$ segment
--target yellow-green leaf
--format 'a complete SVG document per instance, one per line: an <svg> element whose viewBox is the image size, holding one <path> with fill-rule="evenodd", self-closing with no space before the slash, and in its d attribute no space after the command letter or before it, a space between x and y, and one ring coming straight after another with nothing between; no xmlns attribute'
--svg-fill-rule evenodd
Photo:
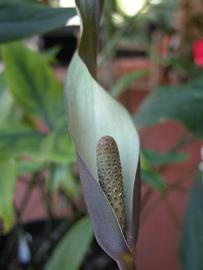
<svg viewBox="0 0 203 270"><path fill-rule="evenodd" d="M13 200L15 188L16 173L14 161L9 161L7 162L1 162L0 165L0 217L3 221L3 228L5 232L7 232L12 228L14 221L14 215Z"/></svg>
<svg viewBox="0 0 203 270"><path fill-rule="evenodd" d="M92 239L92 231L90 222L88 218L84 217L75 224L64 236L56 248L52 256L48 262L45 268L45 270L77 270L79 269L83 259L88 249Z"/></svg>

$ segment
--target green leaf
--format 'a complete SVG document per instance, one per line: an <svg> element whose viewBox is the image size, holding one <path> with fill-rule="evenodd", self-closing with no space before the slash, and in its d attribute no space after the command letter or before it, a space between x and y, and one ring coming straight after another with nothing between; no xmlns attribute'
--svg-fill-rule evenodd
<svg viewBox="0 0 203 270"><path fill-rule="evenodd" d="M10 161L6 162L0 162L0 217L3 221L3 228L5 232L8 232L12 227L14 223L15 214L14 211L13 202L15 189L16 177L15 165L13 161Z"/></svg>
<svg viewBox="0 0 203 270"><path fill-rule="evenodd" d="M12 112L14 105L13 99L10 93L6 90L6 86L4 73L0 73L0 123L3 122L8 119L8 118L12 113L12 117L13 116Z"/></svg>
<svg viewBox="0 0 203 270"><path fill-rule="evenodd" d="M54 172L53 179L53 184L52 188L55 192L59 187L63 189L70 198L75 198L77 194L78 188L78 186L72 172L71 171L69 164L63 164L57 166Z"/></svg>
<svg viewBox="0 0 203 270"><path fill-rule="evenodd" d="M10 121L9 123L2 123L0 126L0 159L8 159L12 157L14 158L18 158L22 156L23 155L29 155L34 156L39 159L40 153L41 155L40 150L43 144L44 139L46 135L47 134L38 132L32 129L27 127L27 126Z"/></svg>
<svg viewBox="0 0 203 270"><path fill-rule="evenodd" d="M52 64L56 62L57 61L56 59L56 55L60 52L61 48L61 46L56 46L52 47L43 51L41 55L44 57L47 62Z"/></svg>
<svg viewBox="0 0 203 270"><path fill-rule="evenodd" d="M45 141L43 143L43 147L41 150L45 160L56 162L59 163L66 163L75 162L76 160L75 148L69 136L67 136L67 133L54 132L52 133L50 132L47 136Z"/></svg>
<svg viewBox="0 0 203 270"><path fill-rule="evenodd" d="M53 72L46 61L43 56L38 53L32 51L24 46L20 43L15 43L2 46L2 56L6 67L5 72L6 80L9 88L15 99L22 107L26 112L41 117L49 129L53 129L55 127L61 126L61 120L64 126L64 111L62 97L63 92L61 86L54 76Z"/></svg>
<svg viewBox="0 0 203 270"><path fill-rule="evenodd" d="M66 133L48 132L49 133L40 132L20 123L11 121L8 123L2 123L0 127L0 159L16 158L20 158L24 156L28 156L39 162L46 161L50 161L60 163L75 162L76 158L74 147L72 142Z"/></svg>
<svg viewBox="0 0 203 270"><path fill-rule="evenodd" d="M151 126L166 120L167 119L174 119L180 122L193 133L197 136L203 138L203 125L201 125L203 114L203 80L201 77L200 79L184 84L180 86L162 87L152 93L149 97L145 99L138 112L135 114L134 119L138 127L144 127Z"/></svg>
<svg viewBox="0 0 203 270"><path fill-rule="evenodd" d="M141 169L142 181L145 182L154 189L159 191L161 192L165 190L166 188L166 184L163 179L158 172L154 169L145 155L143 151L141 154Z"/></svg>
<svg viewBox="0 0 203 270"><path fill-rule="evenodd" d="M0 93L5 87L5 81L4 74L2 71L0 74Z"/></svg>
<svg viewBox="0 0 203 270"><path fill-rule="evenodd" d="M202 175L199 175L195 181L192 188L189 198L188 205L184 222L182 235L181 246L181 252L182 270L198 270L203 269L203 256L202 258L203 250L203 232L202 234L203 226L203 188Z"/></svg>
<svg viewBox="0 0 203 270"><path fill-rule="evenodd" d="M137 71L133 71L125 75L124 75L117 81L116 82L112 88L110 92L113 97L117 97L125 91L126 91L131 84L137 80L141 79L142 78L147 74L147 70L135 70Z"/></svg>
<svg viewBox="0 0 203 270"><path fill-rule="evenodd" d="M150 187L157 191L162 192L166 189L166 185L163 178L161 177L159 173L152 169L148 170L142 169L141 171L142 181L149 185Z"/></svg>
<svg viewBox="0 0 203 270"><path fill-rule="evenodd" d="M3 91L1 92L0 90L0 123L2 123L8 120L9 116L10 118L13 112L14 102L14 101L11 95L8 91Z"/></svg>
<svg viewBox="0 0 203 270"><path fill-rule="evenodd" d="M90 222L88 218L86 217L85 217L80 220L74 225L72 227L65 235L61 241L60 241L55 250L52 256L48 262L45 268L45 270L54 270L58 269L63 270L76 270L80 269L80 267L85 255L87 252L89 247L92 240L92 231Z"/></svg>
<svg viewBox="0 0 203 270"><path fill-rule="evenodd" d="M31 160L18 160L17 159L16 164L17 175L28 174L26 173L31 174L32 174L45 168L46 167L46 163L42 162L39 162Z"/></svg>
<svg viewBox="0 0 203 270"><path fill-rule="evenodd" d="M37 34L41 34L60 27L65 25L66 21L75 15L76 15L75 9L65 8L52 8L44 5L32 3L27 1L18 0L14 1L10 0L1 0L0 5L0 42L5 42L32 36Z"/></svg>
<svg viewBox="0 0 203 270"><path fill-rule="evenodd" d="M171 151L164 153L160 153L153 150L147 149L145 149L141 151L143 153L145 157L149 162L152 166L160 166L174 164L182 162L187 160L188 157L187 154L183 153L179 153L172 151Z"/></svg>

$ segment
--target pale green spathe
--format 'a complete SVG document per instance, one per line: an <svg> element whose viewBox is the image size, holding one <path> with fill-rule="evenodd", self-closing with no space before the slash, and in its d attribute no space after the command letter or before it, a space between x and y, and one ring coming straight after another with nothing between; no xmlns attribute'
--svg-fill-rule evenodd
<svg viewBox="0 0 203 270"><path fill-rule="evenodd" d="M68 120L69 130L76 146L77 151L94 177L98 180L96 161L96 145L99 139L103 136L112 136L117 143L120 155L123 175L127 221L129 225L132 223L132 210L133 190L139 155L139 141L137 132L131 120L129 113L100 86L91 75L81 59L76 52L73 58L71 64L70 64L65 87L66 101L68 116Z"/></svg>

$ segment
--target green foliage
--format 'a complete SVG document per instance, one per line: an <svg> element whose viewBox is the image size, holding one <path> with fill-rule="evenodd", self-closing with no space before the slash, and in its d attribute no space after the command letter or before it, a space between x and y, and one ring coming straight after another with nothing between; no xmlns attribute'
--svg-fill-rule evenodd
<svg viewBox="0 0 203 270"><path fill-rule="evenodd" d="M44 5L26 1L27 0L1 0L0 5L0 42L6 42L14 40L32 36L37 34L41 34L62 26L66 23L69 18L73 17L76 13L75 9L61 8L54 8L48 7Z"/></svg>
<svg viewBox="0 0 203 270"><path fill-rule="evenodd" d="M187 160L188 156L184 153L180 153L173 151L169 151L165 153L160 153L150 149L144 149L142 152L147 160L149 160L150 164L153 166L165 166L167 165L179 163L184 161Z"/></svg>
<svg viewBox="0 0 203 270"><path fill-rule="evenodd" d="M74 150L71 142L67 135L65 127L65 112L63 104L63 94L62 87L56 79L52 71L43 55L32 51L19 43L13 43L1 47L3 59L5 64L5 77L11 94L20 112L21 117L12 117L8 124L8 119L1 124L0 131L0 142L1 156L3 155L20 157L22 155L30 155L40 160L48 160L58 162L70 162L75 160ZM38 128L38 125L42 127L43 131Z"/></svg>
<svg viewBox="0 0 203 270"><path fill-rule="evenodd" d="M59 165L55 168L53 178L53 186L51 187L53 191L58 189L58 187L62 187L64 191L68 196L68 198L74 199L78 194L78 186L73 175L73 173L71 170L71 166L67 166L66 164L63 164Z"/></svg>
<svg viewBox="0 0 203 270"><path fill-rule="evenodd" d="M156 170L156 166L157 167L161 168L163 166L167 166L185 161L187 159L187 155L183 153L179 153L175 151L169 151L165 153L160 153L153 150L147 149L145 149L141 151L141 165L142 181L146 183L152 188L160 192L164 191L167 187L165 181L158 171Z"/></svg>
<svg viewBox="0 0 203 270"><path fill-rule="evenodd" d="M43 169L47 168L47 164L42 162L30 160L25 160L21 159L23 160L18 160L16 166L17 175L21 176L24 175L28 174L28 175L36 173Z"/></svg>
<svg viewBox="0 0 203 270"><path fill-rule="evenodd" d="M46 136L46 134L39 132L35 129L31 128L28 126L19 122L15 121L8 121L11 119L7 119L7 122L1 123L0 128L0 159L19 158L24 155L37 156L39 156L38 157L42 155L41 147L43 148L44 139Z"/></svg>
<svg viewBox="0 0 203 270"><path fill-rule="evenodd" d="M17 102L18 102L26 113L35 114L43 119L44 123L46 124L49 129L53 129L58 123L57 119L64 114L63 108L61 108L62 100L62 96L60 92L62 91L61 87L58 82L55 78L51 69L47 64L44 58L40 54L33 52L29 49L24 46L20 43L15 43L11 44L8 44L1 47L2 56L4 63L6 67L5 71L5 75L9 89Z"/></svg>
<svg viewBox="0 0 203 270"><path fill-rule="evenodd" d="M161 176L153 167L150 163L150 159L142 152L141 153L141 169L142 181L145 182L154 189L159 191L161 192L165 190L166 188L166 184L164 180Z"/></svg>
<svg viewBox="0 0 203 270"><path fill-rule="evenodd" d="M0 124L6 120L12 113L13 105L14 102L12 97L8 91L5 91L6 87L6 83L5 81L4 74L2 73L0 73Z"/></svg>
<svg viewBox="0 0 203 270"><path fill-rule="evenodd" d="M1 124L0 129L0 159L7 159L12 157L15 158L19 158L23 156L28 156L32 157L36 161L51 161L61 163L67 162L71 162L75 161L75 157L74 148L70 140L66 134L59 134L56 132L50 132L46 133L40 132L35 129L32 129L25 125L22 125L15 122L11 122L9 123Z"/></svg>
<svg viewBox="0 0 203 270"><path fill-rule="evenodd" d="M162 122L168 119L172 119L176 120L180 122L189 130L195 135L201 138L203 137L203 126L201 125L203 114L203 108L202 104L203 100L203 93L202 89L203 85L203 79L201 78L179 86L168 86L162 87L155 91L145 99L138 112L135 114L134 119L135 122L138 127L144 127L151 126L158 123Z"/></svg>
<svg viewBox="0 0 203 270"><path fill-rule="evenodd" d="M203 251L203 236L202 232L203 226L203 190L202 175L199 175L195 181L189 197L188 207L187 208L186 215L183 227L182 239L181 244L181 252L182 270L198 270L203 269L203 261L202 257Z"/></svg>
<svg viewBox="0 0 203 270"><path fill-rule="evenodd" d="M0 94L2 98L2 105L1 110L3 113L0 119L0 160L5 161L10 160L12 157L16 162L17 175L32 174L38 173L43 170L49 170L54 164L55 172L51 177L51 181L54 186L53 192L57 190L59 186L69 195L73 198L77 195L78 186L75 184L75 180L69 168L71 163L75 161L75 154L73 145L68 135L65 127L66 123L64 106L63 101L63 91L62 86L55 77L44 55L30 50L21 43L13 43L1 46L2 57L5 65L5 71L0 77ZM10 200L10 208L14 204ZM14 196L14 188L11 195Z"/></svg>
<svg viewBox="0 0 203 270"><path fill-rule="evenodd" d="M143 182L145 183L154 190L157 191L162 192L166 190L166 185L164 180L160 174L155 171L151 166L150 168L146 169L142 169L141 173L142 181Z"/></svg>
<svg viewBox="0 0 203 270"><path fill-rule="evenodd" d="M72 226L72 227L64 236L56 248L53 255L46 265L45 270L54 270L58 269L63 270L78 270L90 244L93 236L90 222L89 218L85 217Z"/></svg>
<svg viewBox="0 0 203 270"><path fill-rule="evenodd" d="M163 0L158 4L152 4L149 8L148 14L147 18L150 19L151 22L155 23L158 27L160 29L164 32L173 31L176 27L177 20L176 17L177 11L179 6L180 0L174 0L166 1L168 0Z"/></svg>
<svg viewBox="0 0 203 270"><path fill-rule="evenodd" d="M147 70L137 70L132 72L131 72L124 75L117 81L116 82L113 86L110 93L111 93L112 96L117 97L125 91L131 84L137 80L141 79L143 77L147 74Z"/></svg>
<svg viewBox="0 0 203 270"><path fill-rule="evenodd" d="M150 149L143 149L141 152L141 165L142 181L146 183L152 188L157 191L161 192L165 191L167 187L164 179L163 178L157 170L157 168L161 169L163 167L183 162L189 157L187 155L183 153L179 153L176 151L172 150L165 153L160 153Z"/></svg>
<svg viewBox="0 0 203 270"><path fill-rule="evenodd" d="M13 205L13 195L15 188L16 169L15 166L14 161L7 161L5 162L0 162L0 213L0 217L3 221L3 228L4 232L8 232L12 227L15 219L15 213Z"/></svg>

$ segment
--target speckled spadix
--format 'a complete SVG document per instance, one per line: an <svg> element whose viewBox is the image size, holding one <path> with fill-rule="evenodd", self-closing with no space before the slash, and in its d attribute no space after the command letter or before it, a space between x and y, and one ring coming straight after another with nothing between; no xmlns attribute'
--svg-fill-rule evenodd
<svg viewBox="0 0 203 270"><path fill-rule="evenodd" d="M119 153L117 145L115 141L112 137L108 136L104 136L98 141L96 150L97 154L97 166L99 182L101 187L108 199L118 219L118 221L122 229L123 233L125 233L125 218L124 191L123 186L122 171Z"/></svg>
<svg viewBox="0 0 203 270"><path fill-rule="evenodd" d="M138 135L130 116L126 109L110 96L95 79L94 64L94 55L89 47L94 48L94 39L97 34L97 19L99 13L97 9L102 0L86 0L88 1L76 0L77 4L83 24L81 41L78 50L74 55L68 70L65 86L65 95L68 118L68 127L76 148L78 159L78 165L83 192L90 217L92 221L94 231L97 241L101 246L118 264L120 269L136 269L131 266L138 229L140 194L139 161L139 142ZM108 198L108 194L102 186L108 179L103 177L100 170L102 160L97 148L101 149L101 145L103 138L110 138L114 145L114 151L119 153L119 160L115 161L120 164L118 169L119 173L122 171L122 177L118 177L119 181L122 179L122 187L119 187L122 194L123 206L117 210L117 202L113 201L112 198ZM114 182L113 166L111 166L109 173ZM108 155L111 149L107 147L105 155ZM119 220L122 212L123 221ZM111 189L113 192L114 184Z"/></svg>

